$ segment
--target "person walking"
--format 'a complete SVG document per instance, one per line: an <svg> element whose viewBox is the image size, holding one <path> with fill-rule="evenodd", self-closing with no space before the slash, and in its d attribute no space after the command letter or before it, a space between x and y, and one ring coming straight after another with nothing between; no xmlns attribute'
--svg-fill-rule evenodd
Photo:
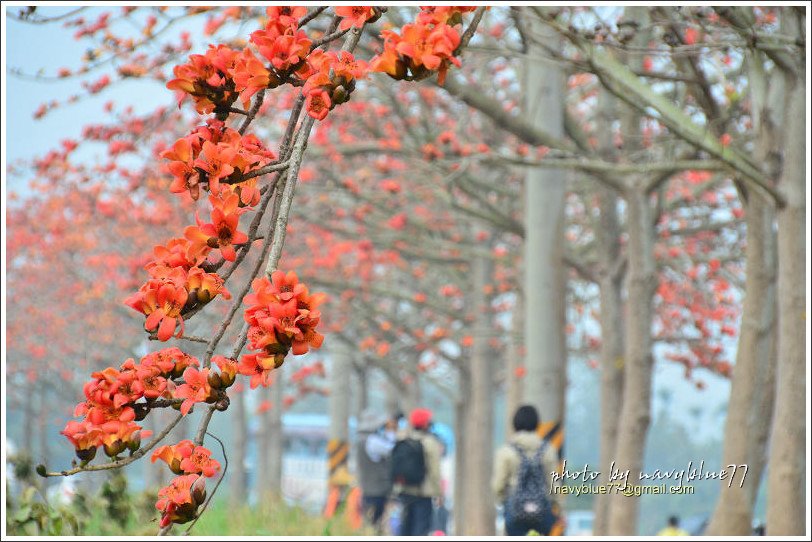
<svg viewBox="0 0 812 542"><path fill-rule="evenodd" d="M399 536L428 536L432 523L433 510L432 499L441 497L441 481L440 464L442 452L440 442L429 431L433 412L424 408L416 408L409 415L409 427L399 433L397 441L392 451L392 479L401 504L400 526L398 532Z"/></svg>
<svg viewBox="0 0 812 542"><path fill-rule="evenodd" d="M657 534L657 536L689 536L689 533L683 529L679 528L679 518L673 515L668 518L668 522L667 526L660 530Z"/></svg>
<svg viewBox="0 0 812 542"><path fill-rule="evenodd" d="M492 488L497 499L504 504L505 528L507 536L525 536L532 530L542 535L549 535L558 515L562 509L561 494L550 489L551 485L559 486L560 482L553 483L551 473L558 470L558 459L554 449L543 440L538 433L539 418L537 410L532 406L526 405L518 408L513 418L514 433L495 455Z"/></svg>
<svg viewBox="0 0 812 542"><path fill-rule="evenodd" d="M361 489L363 514L368 523L374 528L376 535L383 534L381 522L392 487L391 476L391 451L395 444L396 429L396 421L388 419L383 415L370 410L365 410L360 417L358 425L358 432L359 436L357 445L358 471L359 484Z"/></svg>

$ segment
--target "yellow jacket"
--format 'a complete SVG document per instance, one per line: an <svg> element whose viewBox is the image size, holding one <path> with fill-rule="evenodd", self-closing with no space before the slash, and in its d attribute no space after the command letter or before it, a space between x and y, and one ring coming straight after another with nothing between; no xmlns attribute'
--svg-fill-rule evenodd
<svg viewBox="0 0 812 542"><path fill-rule="evenodd" d="M667 526L658 532L656 536L689 536L688 532L678 527Z"/></svg>

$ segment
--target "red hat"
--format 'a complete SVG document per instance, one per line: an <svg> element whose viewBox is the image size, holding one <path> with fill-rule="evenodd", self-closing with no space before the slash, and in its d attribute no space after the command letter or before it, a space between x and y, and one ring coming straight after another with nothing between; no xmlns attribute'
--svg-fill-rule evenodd
<svg viewBox="0 0 812 542"><path fill-rule="evenodd" d="M410 424L416 429L423 429L427 428L432 418L432 414L431 410L423 408L416 408L411 412L410 417Z"/></svg>

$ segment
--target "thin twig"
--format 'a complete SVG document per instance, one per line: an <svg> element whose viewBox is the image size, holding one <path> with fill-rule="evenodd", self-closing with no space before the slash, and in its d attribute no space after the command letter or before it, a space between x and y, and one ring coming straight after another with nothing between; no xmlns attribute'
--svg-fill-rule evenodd
<svg viewBox="0 0 812 542"><path fill-rule="evenodd" d="M195 518L183 534L188 535L193 527L206 509L213 498L227 472L229 462L227 456L225 447L222 441L217 437L208 431L206 434L216 440L220 444L223 455L224 462L223 471L207 499L197 514Z"/></svg>
<svg viewBox="0 0 812 542"><path fill-rule="evenodd" d="M215 405L210 405L207 411L204 415L199 426L198 431L194 439L195 446L202 446L207 427L216 408Z"/></svg>
<svg viewBox="0 0 812 542"><path fill-rule="evenodd" d="M460 43L454 52L455 57L463 48L465 48L473 36L483 16L485 11L489 7L485 6L482 6L477 9L471 22L468 27L464 32L461 38Z"/></svg>
<svg viewBox="0 0 812 542"><path fill-rule="evenodd" d="M235 360L239 355L242 349L245 345L247 341L247 334L250 327L247 322L244 322L240 333L237 341L232 351L230 358Z"/></svg>
<svg viewBox="0 0 812 542"><path fill-rule="evenodd" d="M255 118L264 100L265 93L265 89L263 88L255 95L254 102L249 112L246 113L246 118L241 126L238 131L240 135L244 135L247 129L251 123Z"/></svg>
<svg viewBox="0 0 812 542"><path fill-rule="evenodd" d="M265 271L266 275L270 277L277 268L278 263L281 258L281 252L285 241L287 225L294 194L299 171L303 157L305 145L315 121L313 117L308 117L304 122L298 134L291 158L291 164L280 202L280 211L274 226L274 237Z"/></svg>
<svg viewBox="0 0 812 542"><path fill-rule="evenodd" d="M243 182L249 179L264 175L273 172L285 170L289 165L288 161L281 162L267 165L252 171L248 172L241 176L239 182Z"/></svg>
<svg viewBox="0 0 812 542"><path fill-rule="evenodd" d="M314 19L328 8L330 6L319 6L314 10L304 16L298 24L298 28L300 29L310 22L310 21Z"/></svg>
<svg viewBox="0 0 812 542"><path fill-rule="evenodd" d="M311 51L313 51L317 48L323 45L330 43L336 39L341 37L352 29L333 31L320 39L313 42L311 46Z"/></svg>
<svg viewBox="0 0 812 542"><path fill-rule="evenodd" d="M176 338L182 340L186 340L192 342L197 342L205 344L209 342L208 339L202 337L189 335L184 335ZM156 333L152 333L148 335L149 340L159 340Z"/></svg>

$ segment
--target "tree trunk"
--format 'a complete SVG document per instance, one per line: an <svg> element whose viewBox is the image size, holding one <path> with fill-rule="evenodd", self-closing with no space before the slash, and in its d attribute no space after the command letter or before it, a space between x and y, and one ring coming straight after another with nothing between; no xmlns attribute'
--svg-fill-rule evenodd
<svg viewBox="0 0 812 542"><path fill-rule="evenodd" d="M523 354L524 348L522 318L525 309L521 292L517 292L516 302L512 313L511 334L505 367L506 394L505 403L505 433L506 437L512 434L513 430L512 422L514 414L523 401L523 381L518 372L525 362Z"/></svg>
<svg viewBox="0 0 812 542"><path fill-rule="evenodd" d="M355 372L357 383L357 395L354 407L354 412L357 419L363 411L367 409L369 405L368 370L366 366L362 366L357 368Z"/></svg>
<svg viewBox="0 0 812 542"><path fill-rule="evenodd" d="M466 491L463 497L466 520L460 535L490 536L495 534L495 514L494 501L491 489L491 476L493 464L493 394L492 353L488 343L488 332L491 328L490 298L484 291L490 277L490 269L487 261L481 258L473 260L472 271L471 306L476 316L473 330L474 340L471 350L470 370L471 382L470 407L467 413L469 421L466 433L464 470L459 473L472 490Z"/></svg>
<svg viewBox="0 0 812 542"><path fill-rule="evenodd" d="M625 324L622 346L624 354L622 358L622 393L615 435L607 437L615 440L614 456L610 458L603 454L603 460L615 461L618 469L629 471L628 484L639 484L639 474L643 467L644 452L650 417L653 355L652 351L653 343L651 329L653 314L652 300L657 282L654 252L655 235L653 209L649 202L649 195L643 187L648 179L631 179L625 194L627 204L626 227L628 233L627 258ZM608 521L607 532L611 535L637 535L639 499L618 494L610 494L608 500ZM624 108L621 120L624 152L632 153L640 147L640 114L631 108ZM649 7L630 7L625 10L624 19L638 23L639 30L630 44L638 48L647 46L650 38ZM642 69L643 54L628 52L625 61L631 69Z"/></svg>
<svg viewBox="0 0 812 542"><path fill-rule="evenodd" d="M619 253L619 227L617 219L617 196L606 188L600 188L601 214L600 226L602 238L599 243L603 251L603 262L605 269L600 278L600 315L601 333L600 366L601 375L600 384L601 423L600 436L600 484L606 484L617 445L617 433L623 394L624 377L623 373L624 329L622 290L622 275L614 269ZM595 524L592 531L596 534L605 534L608 527L608 495L599 495L595 496Z"/></svg>
<svg viewBox="0 0 812 542"><path fill-rule="evenodd" d="M272 438L272 431L270 421L270 410L266 410L259 414L260 422L257 437L257 464L256 468L257 496L258 502L262 502L271 497L270 482L270 445ZM264 387L258 389L260 405L267 401L271 409L276 408L271 401L271 389ZM277 385L276 379L271 386Z"/></svg>
<svg viewBox="0 0 812 542"><path fill-rule="evenodd" d="M563 421L566 388L565 311L566 280L562 257L564 216L565 173L562 169L537 168L528 170L525 179L525 314L526 376L524 382L524 399L538 408L541 421ZM527 17L528 31L535 38L529 40L525 70L525 115L534 125L541 126L553 137L560 138L564 137L565 79L561 65L548 59L545 47L560 51L562 41L555 31L537 21L535 17Z"/></svg>
<svg viewBox="0 0 812 542"><path fill-rule="evenodd" d="M744 189L741 198L746 210L746 276L741 328L727 414L722 466L747 464L746 476L741 487L742 479L722 483L720 497L708 529L708 535L750 535L753 509L764 467L773 409L775 375L776 333L776 257L775 208L773 202L759 192ZM764 56L753 51L747 58L754 127L758 132L755 156L758 163L768 164L770 156L781 151L781 139L776 136L774 127L782 122L784 102L786 98L784 85L779 80L769 84L764 68Z"/></svg>
<svg viewBox="0 0 812 542"><path fill-rule="evenodd" d="M247 488L247 480L245 468L245 462L247 442L247 418L244 391L231 393L231 404L234 411L234 416L231 448L234 452L230 454L229 460L230 494L232 506L242 506L248 501Z"/></svg>
<svg viewBox="0 0 812 542"><path fill-rule="evenodd" d="M399 392L398 387L389 375L386 375L385 388L385 406L386 412L389 416L393 416L399 412L403 413L403 410L398 399Z"/></svg>
<svg viewBox="0 0 812 542"><path fill-rule="evenodd" d="M597 186L600 214L600 218L596 228L601 270L599 279L601 340L600 355L600 417L600 476L597 481L600 486L608 483L608 475L617 445L617 427L620 413L623 390L623 337L624 331L622 289L622 272L620 266L620 226L618 216L618 198L616 192L604 186ZM599 150L607 160L615 152L611 123L615 115L616 100L608 91L602 91L599 96L600 124L598 139ZM597 494L593 506L595 514L592 534L605 535L608 528L608 514L609 500L608 495Z"/></svg>
<svg viewBox="0 0 812 542"><path fill-rule="evenodd" d="M466 522L468 518L465 507L465 495L469 492L471 487L462 473L466 472L467 448L467 434L470 429L470 402L471 380L467 368L463 368L458 371L459 377L459 390L458 397L455 407L455 420L454 424L455 442L455 456L454 460L455 468L453 495L454 534L459 535L465 531Z"/></svg>
<svg viewBox="0 0 812 542"><path fill-rule="evenodd" d="M783 169L778 186L787 203L778 212L778 336L777 381L774 419L770 441L770 458L768 479L767 532L768 536L803 535L805 531L806 513L805 476L806 406L808 398L804 376L806 372L805 354L806 328L806 236L805 232L806 218L805 152L806 146L806 74L802 60L796 63L797 74L784 73L787 92L786 111L784 118L784 152ZM791 36L802 37L804 17L791 8L783 8L781 29Z"/></svg>
<svg viewBox="0 0 812 542"><path fill-rule="evenodd" d="M775 257L774 206L754 191L749 197L746 218L747 227L745 296L742 313L742 321L735 366L733 372L724 439L723 465L748 465L746 476L740 488L741 478L737 475L733 482L724 481L721 485L720 497L708 529L708 535L744 536L751 534L752 512L761 479L772 412L773 386L769 383L774 382L775 298L776 293L775 276L776 261Z"/></svg>
<svg viewBox="0 0 812 542"><path fill-rule="evenodd" d="M282 493L282 481L284 446L284 435L282 419L284 408L283 404L285 384L284 365L274 371L274 381L270 391L272 407L269 413L269 445L267 450L268 456L268 482L267 491L275 497L280 497Z"/></svg>
<svg viewBox="0 0 812 542"><path fill-rule="evenodd" d="M615 458L616 464L622 471L629 470L628 484L639 484L639 474L643 466L644 447L650 420L650 408L652 377L652 341L651 326L653 314L652 299L656 284L652 210L648 196L642 187L634 187L629 192L627 200L628 232L628 300L627 304L623 399L618 425L617 444ZM610 496L609 515L609 535L633 535L637 533L639 499L627 497L621 494L614 494Z"/></svg>

